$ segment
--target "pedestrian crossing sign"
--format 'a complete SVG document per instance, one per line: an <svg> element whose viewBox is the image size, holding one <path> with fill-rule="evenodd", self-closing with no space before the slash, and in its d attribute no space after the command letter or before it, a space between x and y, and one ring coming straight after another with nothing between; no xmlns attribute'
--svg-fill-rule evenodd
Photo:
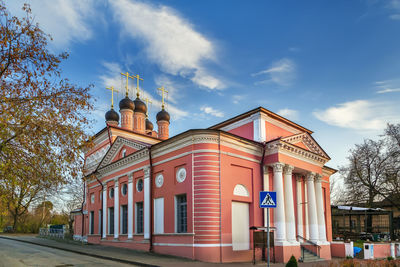
<svg viewBox="0 0 400 267"><path fill-rule="evenodd" d="M276 208L276 192L264 191L260 191L260 208Z"/></svg>

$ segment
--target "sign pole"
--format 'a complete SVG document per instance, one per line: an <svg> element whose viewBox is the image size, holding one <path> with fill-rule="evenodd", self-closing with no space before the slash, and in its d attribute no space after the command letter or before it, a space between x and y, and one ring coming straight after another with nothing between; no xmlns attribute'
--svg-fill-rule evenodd
<svg viewBox="0 0 400 267"><path fill-rule="evenodd" d="M270 228L269 211L271 209L267 208L267 266L270 267Z"/></svg>

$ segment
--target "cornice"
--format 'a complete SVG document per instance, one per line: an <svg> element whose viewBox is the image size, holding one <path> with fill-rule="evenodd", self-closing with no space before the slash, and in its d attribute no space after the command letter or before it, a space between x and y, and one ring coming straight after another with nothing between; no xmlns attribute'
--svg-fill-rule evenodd
<svg viewBox="0 0 400 267"><path fill-rule="evenodd" d="M309 150L322 156L329 159L329 156L323 150L319 145L311 136L311 135L305 132L299 134L286 137L281 139L282 140L289 143L294 144L299 142L303 142Z"/></svg>
<svg viewBox="0 0 400 267"><path fill-rule="evenodd" d="M143 144L140 144L131 140L123 138L124 137L117 137L113 144L104 157L101 163L100 164L99 168L102 168L111 163L112 160L114 159L121 147L125 145L133 148L137 150L141 150L147 146Z"/></svg>
<svg viewBox="0 0 400 267"><path fill-rule="evenodd" d="M319 166L323 166L329 159L326 158L313 152L291 144L281 140L277 140L275 141L267 144L266 147L267 147L266 154L267 155L278 153L286 154L295 158L315 164Z"/></svg>
<svg viewBox="0 0 400 267"><path fill-rule="evenodd" d="M149 152L148 149L144 148L131 154L106 166L98 169L97 171L100 175L102 177L109 174L113 172L117 169L134 165L138 163L144 159L148 159Z"/></svg>

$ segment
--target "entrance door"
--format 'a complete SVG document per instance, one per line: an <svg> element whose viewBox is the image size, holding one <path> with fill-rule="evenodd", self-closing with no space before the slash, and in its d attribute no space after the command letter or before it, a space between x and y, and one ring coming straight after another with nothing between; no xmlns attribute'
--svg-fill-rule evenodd
<svg viewBox="0 0 400 267"><path fill-rule="evenodd" d="M249 212L249 204L241 202L234 202L233 200L232 205L232 242L233 250L249 250L250 247Z"/></svg>

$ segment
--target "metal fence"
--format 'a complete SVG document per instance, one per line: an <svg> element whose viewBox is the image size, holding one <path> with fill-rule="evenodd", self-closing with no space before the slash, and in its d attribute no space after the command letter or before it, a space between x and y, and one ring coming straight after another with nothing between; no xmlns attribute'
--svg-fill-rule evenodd
<svg viewBox="0 0 400 267"><path fill-rule="evenodd" d="M47 237L51 237L55 238L64 239L70 235L70 233L69 229L62 229L44 228L40 228L39 231L39 236Z"/></svg>

